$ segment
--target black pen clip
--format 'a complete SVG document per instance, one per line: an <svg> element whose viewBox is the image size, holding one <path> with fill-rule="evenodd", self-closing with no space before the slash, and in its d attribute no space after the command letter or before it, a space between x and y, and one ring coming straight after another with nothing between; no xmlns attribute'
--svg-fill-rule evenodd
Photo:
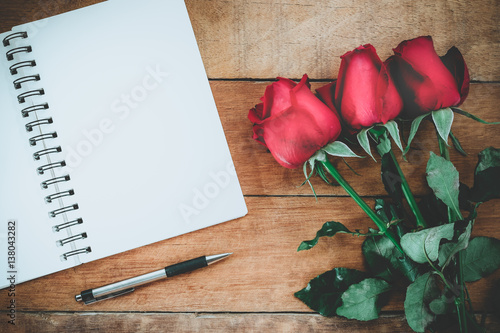
<svg viewBox="0 0 500 333"><path fill-rule="evenodd" d="M134 288L129 288L127 289L126 289L108 294L107 294L103 296L97 297L84 302L86 305L90 304L107 299L108 299L120 296L134 291L136 289Z"/></svg>

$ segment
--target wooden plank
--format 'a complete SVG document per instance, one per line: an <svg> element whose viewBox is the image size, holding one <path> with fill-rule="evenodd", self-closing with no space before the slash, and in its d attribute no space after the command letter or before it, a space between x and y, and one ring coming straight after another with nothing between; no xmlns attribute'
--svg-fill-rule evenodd
<svg viewBox="0 0 500 333"><path fill-rule="evenodd" d="M375 328L378 332L406 333L411 331L403 315L385 314L376 320L368 322L356 321L338 317L328 318L313 314L245 314L223 313L153 313L149 314L133 313L97 313L87 314L77 313L73 314L65 313L26 313L22 312L17 314L16 332L64 332L81 333L94 331L101 332L174 332L178 333L191 332L236 332L240 333L249 332L346 332L372 333ZM488 332L500 332L500 321L489 315L486 321L486 328ZM12 329L5 321L0 322L0 330L5 331ZM452 332L455 330L451 329L445 332Z"/></svg>
<svg viewBox="0 0 500 333"><path fill-rule="evenodd" d="M358 229L366 230L373 224L350 198L320 198L316 200L310 197L246 197L249 213L246 217L130 251L18 285L15 298L18 311L142 311L197 312L301 312L310 311L304 304L294 297L293 293L305 287L308 281L323 272L336 267L365 269L360 248L363 238L342 234L332 239L322 239L314 249L297 253L296 250L301 241L312 238L325 221L334 220L342 222L351 230ZM220 263L191 273L151 284L138 289L132 294L86 306L74 300L74 296L81 291L158 269L163 266L198 256L234 251L232 256ZM473 235L483 235L500 238L500 230L496 227L500 217L500 200L481 205ZM488 296L491 292L491 283L500 277L500 270L486 279L469 285L475 310L490 309ZM401 311L404 299L404 289L393 294L384 311ZM8 304L9 298L5 289L0 294L0 306Z"/></svg>
<svg viewBox="0 0 500 333"><path fill-rule="evenodd" d="M355 322L339 318L324 318L317 315L303 314L221 314L213 313L201 314L183 313L179 314L159 313L149 314L127 313L96 313L92 316L79 314L55 313L18 313L16 332L71 332L75 333L95 331L104 332L174 332L178 333L198 331L204 332L334 332L370 332L371 327L361 322ZM383 331L388 328L392 332L408 332L409 328L406 323L405 319L401 316L392 315L383 317L373 323ZM4 320L0 324L0 330L9 328Z"/></svg>
<svg viewBox="0 0 500 333"><path fill-rule="evenodd" d="M266 149L252 139L252 125L247 118L248 110L260 101L260 97L264 94L265 88L271 82L238 82L212 81L211 85L225 132L244 194L249 195L313 195L308 185L298 187L305 179L301 169L291 170L280 166ZM489 146L500 148L500 125L484 125L460 115L456 115L452 129L470 156L464 157L451 148L451 158L460 174L461 182L473 186L473 174L477 161L477 153ZM408 154L408 162L399 161L414 193L419 195L427 193L425 170L430 150L439 153L434 126L428 122L423 122L412 146L416 148ZM352 158L347 159L349 163L361 176L354 175L340 159L332 159L342 174L361 195L386 195L380 180L380 165L369 158L362 159ZM472 84L469 96L461 108L488 121L500 121L498 110L500 103L500 84ZM319 195L346 195L342 188L328 186L317 177L312 180L315 189ZM326 83L313 82L312 90ZM405 126L404 138L408 138L409 126ZM361 149L354 149L358 154L367 156Z"/></svg>
<svg viewBox="0 0 500 333"><path fill-rule="evenodd" d="M293 1L275 0L251 1L246 0L206 1L186 0L196 36L209 77L214 78L270 78L281 76L299 78L304 72L317 79L337 77L341 55L362 44L371 43L376 47L381 58L385 59L401 41L423 35L432 35L439 55L443 55L453 44L462 51L468 64L473 80L500 81L500 49L498 24L499 2L494 0L461 1L429 0L415 2L401 1L368 2L363 0L357 0L347 3L341 0L326 1L308 0ZM0 11L3 15L0 24L0 31L6 31L15 25L58 14L84 6L100 2L100 0L82 0L69 2L64 0L45 0L35 1L3 0L0 4Z"/></svg>
<svg viewBox="0 0 500 333"><path fill-rule="evenodd" d="M371 1L357 0L348 2L341 0L326 1L308 0L293 1L279 0L247 1L186 1L201 50L210 77L223 78L271 78L278 76L300 78L304 72L315 78L336 78L341 55L362 44L371 43L376 47L381 58L385 59L401 41L423 35L432 35L439 55L444 55L447 49L454 45L462 51L468 64L473 79L487 81L498 80L500 76L500 51L498 23L499 2L494 0L466 1L425 0L416 2L400 1Z"/></svg>

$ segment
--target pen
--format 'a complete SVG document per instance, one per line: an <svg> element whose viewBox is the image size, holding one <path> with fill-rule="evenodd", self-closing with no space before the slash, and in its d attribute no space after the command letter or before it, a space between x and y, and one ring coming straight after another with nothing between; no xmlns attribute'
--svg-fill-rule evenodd
<svg viewBox="0 0 500 333"><path fill-rule="evenodd" d="M135 287L161 279L181 274L205 267L221 260L232 254L233 253L225 253L211 256L204 256L168 266L159 270L110 284L97 288L86 290L75 296L77 302L83 301L86 304L90 304L99 301L123 295L131 292L135 290Z"/></svg>

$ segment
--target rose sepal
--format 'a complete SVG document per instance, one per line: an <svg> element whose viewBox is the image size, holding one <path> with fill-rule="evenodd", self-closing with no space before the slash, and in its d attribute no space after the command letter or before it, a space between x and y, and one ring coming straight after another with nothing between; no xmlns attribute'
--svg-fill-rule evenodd
<svg viewBox="0 0 500 333"><path fill-rule="evenodd" d="M446 145L448 145L448 138L451 132L451 128L454 118L453 112L451 108L447 107L442 109L433 111L419 116L415 118L412 122L409 136L407 146L403 152L403 156L406 156L410 148L412 142L416 134L423 119L431 115L435 127L439 136Z"/></svg>
<svg viewBox="0 0 500 333"><path fill-rule="evenodd" d="M500 122L489 122L482 119L464 110L457 107L452 107L450 108L454 111L453 112L463 115L467 117L483 124L494 125L499 125L500 123Z"/></svg>
<svg viewBox="0 0 500 333"><path fill-rule="evenodd" d="M391 120L384 124L379 124L367 128L363 128L356 136L359 144L370 157L376 162L376 160L373 155L371 151L369 136L376 142L378 149L380 155L382 156L386 153L391 149L391 145L387 132L391 136L394 141L399 149L403 152L402 142L401 141L399 131L399 127L395 121Z"/></svg>

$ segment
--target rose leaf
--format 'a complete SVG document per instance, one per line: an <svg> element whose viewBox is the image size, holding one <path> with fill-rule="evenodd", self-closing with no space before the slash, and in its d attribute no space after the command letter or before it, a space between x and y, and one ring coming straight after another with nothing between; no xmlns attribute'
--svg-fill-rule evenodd
<svg viewBox="0 0 500 333"><path fill-rule="evenodd" d="M362 235L357 232L353 232L349 230L340 222L331 221L325 223L320 230L318 230L314 239L302 242L298 247L297 251L308 250L315 246L318 242L320 237L332 237L339 233L345 233L357 235ZM370 233L366 235L371 235Z"/></svg>
<svg viewBox="0 0 500 333"><path fill-rule="evenodd" d="M472 222L469 222L467 226L463 232L459 235L457 241L455 242L446 243L441 246L439 250L438 259L439 265L443 268L448 265L453 256L459 251L467 248L469 244L469 239L471 234L472 228Z"/></svg>
<svg viewBox="0 0 500 333"><path fill-rule="evenodd" d="M471 200L475 202L485 202L494 198L500 198L500 149L489 147L479 153L478 163L476 167L474 178L474 185L471 190Z"/></svg>
<svg viewBox="0 0 500 333"><path fill-rule="evenodd" d="M391 151L391 143L390 139L389 139L386 131L384 131L384 132L378 139L378 143L376 147L377 151L382 158L384 156Z"/></svg>
<svg viewBox="0 0 500 333"><path fill-rule="evenodd" d="M454 235L454 223L450 223L443 225L426 229L413 233L406 233L401 239L401 245L406 254L414 261L418 263L426 263L428 257L432 262L438 259L439 246L442 239L452 240Z"/></svg>
<svg viewBox="0 0 500 333"><path fill-rule="evenodd" d="M381 236L366 238L362 245L362 251L368 265L372 274L387 281L395 281L400 276L405 277L409 282L413 282L419 274L419 266L409 258L403 255L396 248L394 244L387 237Z"/></svg>
<svg viewBox="0 0 500 333"><path fill-rule="evenodd" d="M438 199L444 202L458 216L460 216L459 203L459 176L458 172L452 163L442 157L438 156L431 152L429 160L426 169L428 186L429 185Z"/></svg>
<svg viewBox="0 0 500 333"><path fill-rule="evenodd" d="M376 319L378 318L381 307L378 301L380 295L389 291L391 287L388 283L383 280L374 278L368 278L356 284L352 284L342 295L342 305L336 311L337 315L343 316L349 319L353 319L365 321Z"/></svg>
<svg viewBox="0 0 500 333"><path fill-rule="evenodd" d="M338 307L342 304L341 295L348 289L350 285L358 283L367 277L366 273L354 269L340 268L336 268L321 274L311 280L305 288L295 293L295 296L305 303L308 307L324 316L334 316Z"/></svg>
<svg viewBox="0 0 500 333"><path fill-rule="evenodd" d="M415 332L424 332L429 325L435 320L436 316L429 309L429 303L440 296L440 291L435 276L430 271L418 277L407 289L404 305L406 318L409 325Z"/></svg>
<svg viewBox="0 0 500 333"><path fill-rule="evenodd" d="M463 261L464 281L471 282L476 281L490 274L500 267L500 240L494 238L484 237L474 237L469 243L469 245L464 252Z"/></svg>
<svg viewBox="0 0 500 333"><path fill-rule="evenodd" d="M456 298L455 293L446 288L442 292L441 296L431 301L429 305L429 309L436 315L441 315L453 312L455 308L454 302Z"/></svg>

